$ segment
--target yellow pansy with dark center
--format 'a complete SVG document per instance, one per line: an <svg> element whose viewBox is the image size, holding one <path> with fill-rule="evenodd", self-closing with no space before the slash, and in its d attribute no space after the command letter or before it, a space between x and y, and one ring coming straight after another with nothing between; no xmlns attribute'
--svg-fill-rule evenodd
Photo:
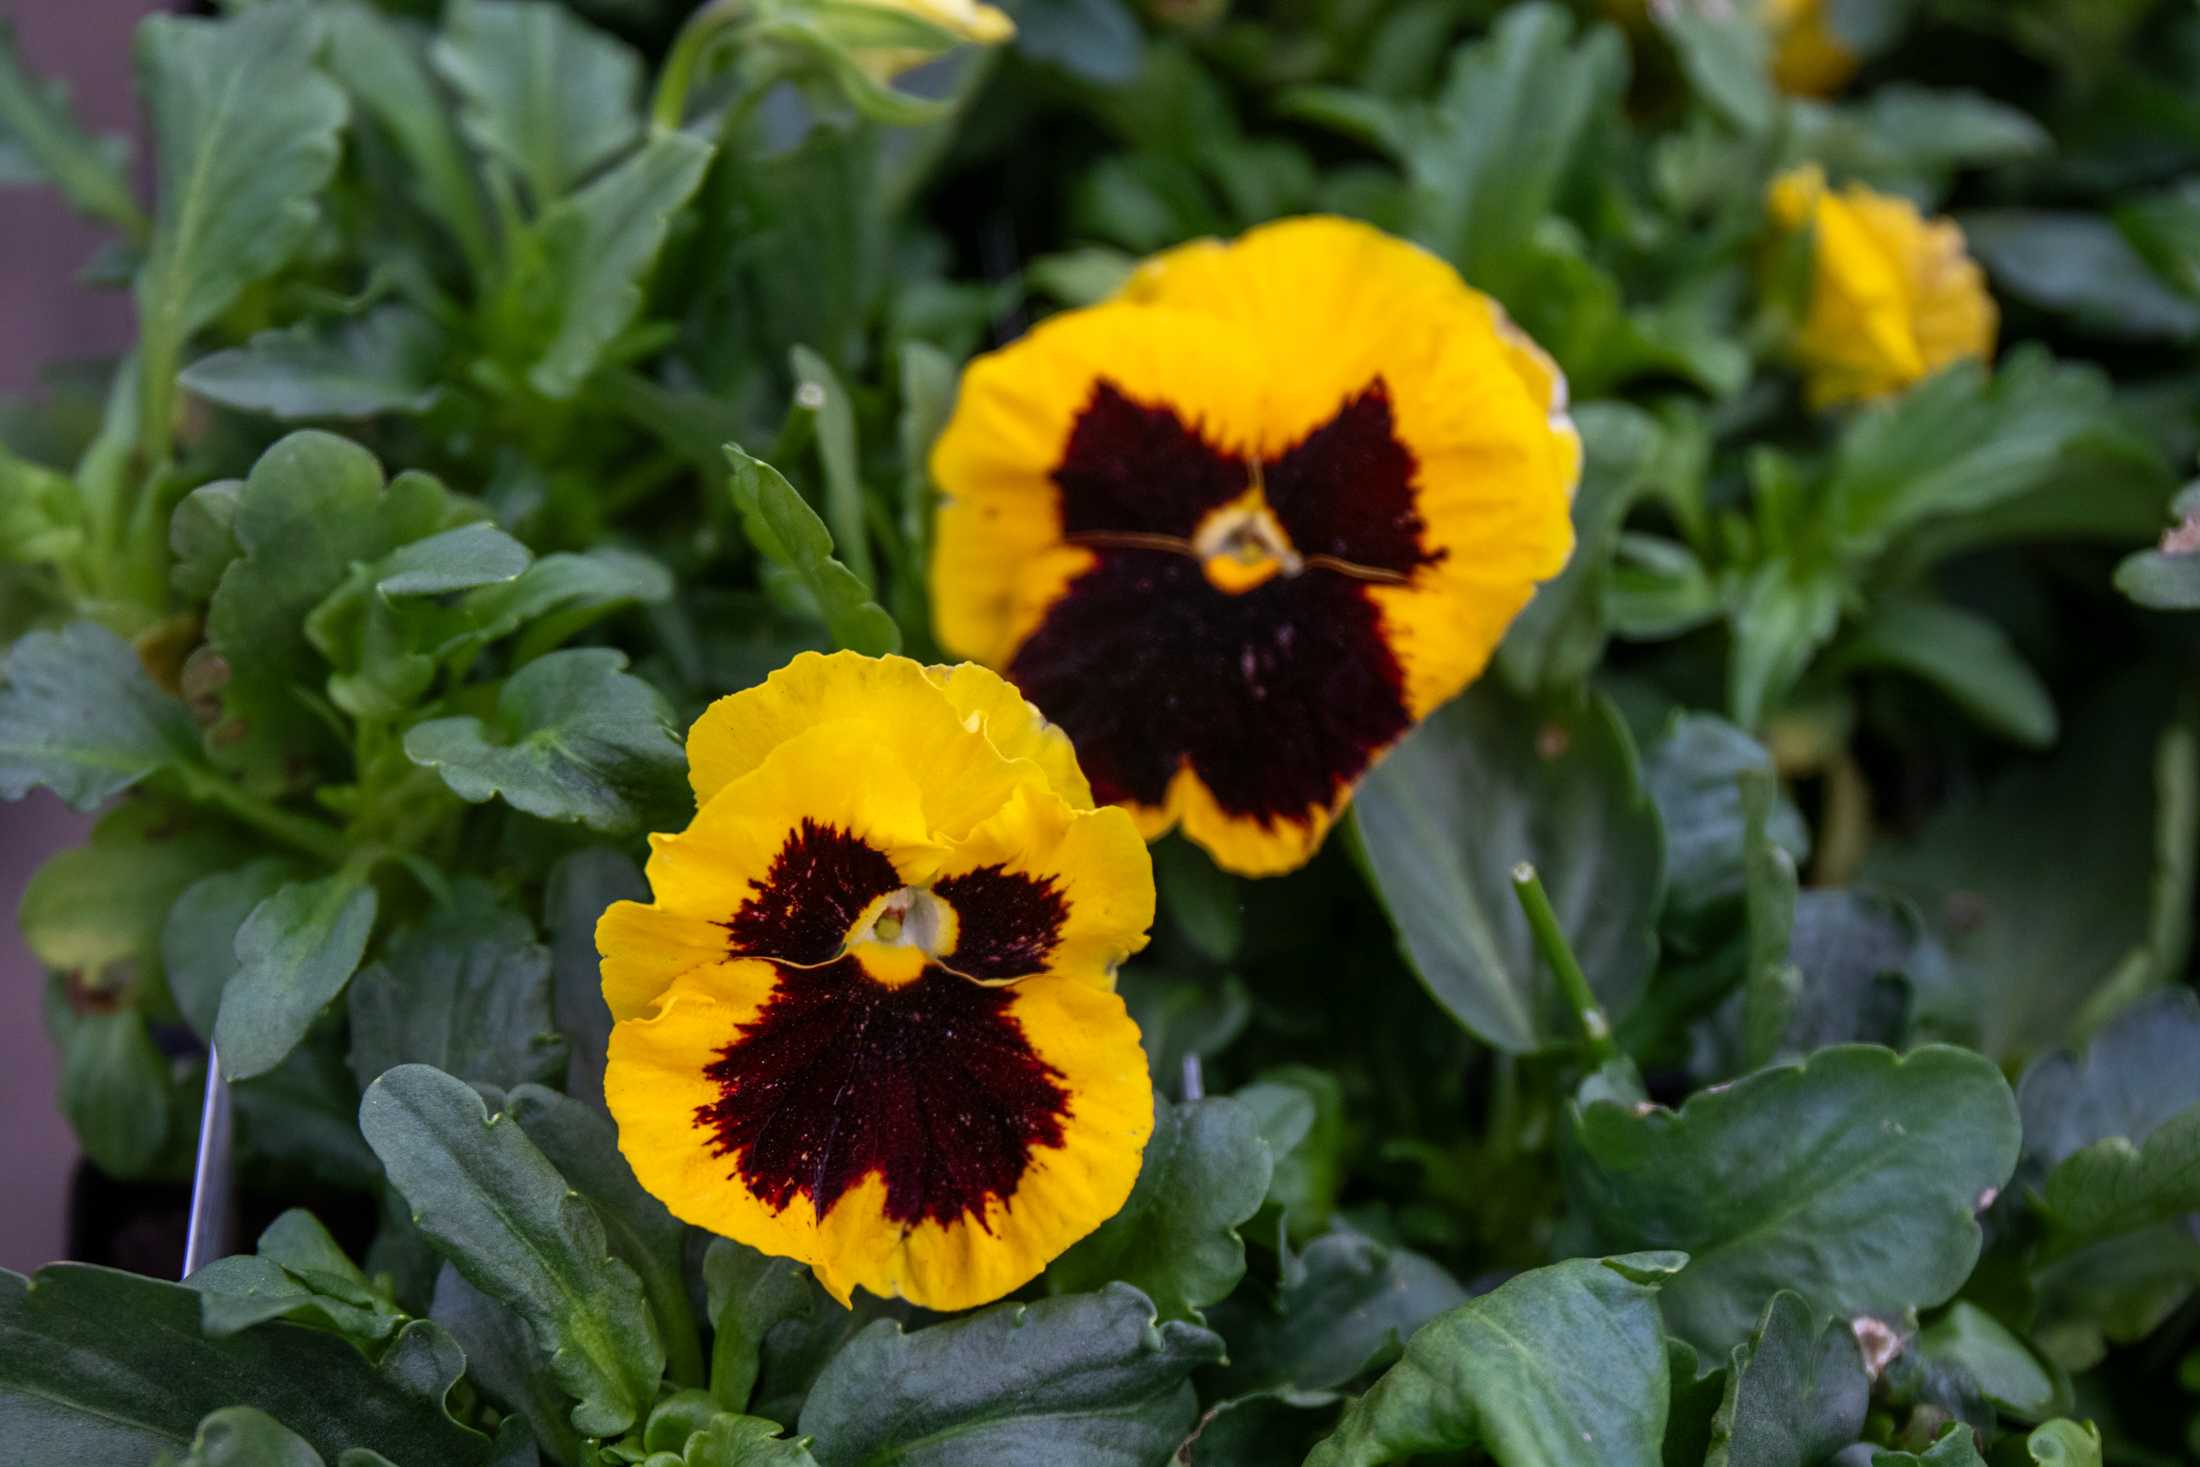
<svg viewBox="0 0 2200 1467"><path fill-rule="evenodd" d="M937 628L948 647L998 668L1071 735L1098 798L1128 807L1150 837L1178 823L1226 868L1254 875L1291 869L1308 859L1370 765L1420 718L1475 678L1537 583L1561 569L1572 545L1569 503L1581 461L1560 375L1547 357L1438 258L1360 223L1311 217L1177 249L1148 262L1115 300L1049 320L1018 343L973 362L931 463L944 496L932 579Z"/></svg>
<svg viewBox="0 0 2200 1467"><path fill-rule="evenodd" d="M905 659L806 654L762 685L714 704L688 738L699 813L685 832L653 838L651 903L615 903L598 923L605 997L615 1019L605 1090L635 1175L680 1218L811 1266L843 1301L856 1286L939 1309L964 1308L1008 1293L1122 1205L1152 1125L1152 1095L1137 1031L1112 987L1116 965L1144 944L1154 905L1150 858L1124 812L1096 808L1067 740L1000 678L978 667L924 668Z"/></svg>

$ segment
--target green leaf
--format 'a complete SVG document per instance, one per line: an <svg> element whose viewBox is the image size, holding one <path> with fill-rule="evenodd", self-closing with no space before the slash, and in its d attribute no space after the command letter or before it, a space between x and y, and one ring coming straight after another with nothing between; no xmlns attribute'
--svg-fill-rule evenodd
<svg viewBox="0 0 2200 1467"><path fill-rule="evenodd" d="M1303 1241L1326 1231L1345 1181L1344 1162L1347 1135L1344 1090L1334 1074L1305 1065L1287 1065L1262 1070L1256 1082L1240 1089L1235 1097L1251 1109L1275 1161L1266 1199L1252 1229L1263 1238L1275 1234L1271 1221L1282 1222L1289 1240Z"/></svg>
<svg viewBox="0 0 2200 1467"><path fill-rule="evenodd" d="M527 181L538 212L639 138L642 62L630 47L592 27L563 7L534 0L462 0L450 8L442 35L432 49L433 64L461 97L463 130L476 145Z"/></svg>
<svg viewBox="0 0 2200 1467"><path fill-rule="evenodd" d="M604 1116L581 1101L530 1082L509 1092L504 1113L519 1125L559 1172L596 1207L615 1255L627 1263L640 1280L666 1346L668 1369L675 1383L700 1385L704 1378L701 1348L683 1269L687 1228L638 1183L620 1149L616 1129Z"/></svg>
<svg viewBox="0 0 2200 1467"><path fill-rule="evenodd" d="M1668 1356L1657 1307L1657 1286L1685 1262L1678 1254L1640 1254L1610 1259L1577 1259L1526 1273L1428 1323L1409 1340L1403 1358L1347 1409L1337 1429L1306 1458L1306 1467L1371 1467L1423 1454L1482 1448L1499 1467L1659 1467L1668 1401Z"/></svg>
<svg viewBox="0 0 2200 1467"><path fill-rule="evenodd" d="M601 831L624 832L640 827L652 812L676 800L685 781L685 754L669 728L671 714L653 688L624 672L625 654L605 647L552 652L520 670L503 686L493 727L472 716L423 721L406 732L403 748L413 763L436 769L453 792L476 804L500 796L515 808L544 819L579 822Z"/></svg>
<svg viewBox="0 0 2200 1467"><path fill-rule="evenodd" d="M327 1467L324 1458L304 1439L263 1412L250 1407L229 1407L209 1414L201 1422L181 1467Z"/></svg>
<svg viewBox="0 0 2200 1467"><path fill-rule="evenodd" d="M41 565L73 565L83 551L85 538L85 504L77 486L68 476L15 454L0 443L0 564ZM4 46L4 31L0 31L0 46Z"/></svg>
<svg viewBox="0 0 2200 1467"><path fill-rule="evenodd" d="M606 615L635 603L660 604L672 598L674 581L663 565L645 555L613 547L598 547L582 553L557 552L538 559L515 580L480 590L463 599L464 612L476 625L475 638L486 643L526 627L516 660L530 661Z"/></svg>
<svg viewBox="0 0 2200 1467"><path fill-rule="evenodd" d="M61 1055L56 1101L86 1156L105 1173L121 1179L143 1175L164 1157L177 1109L171 1061L157 1047L144 1014L131 1008L74 1012L65 993L49 1006L48 1024Z"/></svg>
<svg viewBox="0 0 2200 1467"><path fill-rule="evenodd" d="M1780 116L1780 98L1773 88L1771 35L1763 19L1753 15L1668 10L1655 13L1659 26L1672 41L1683 70L1696 94L1746 136L1770 131Z"/></svg>
<svg viewBox="0 0 2200 1467"><path fill-rule="evenodd" d="M316 880L286 884L254 908L235 934L237 970L223 991L213 1039L226 1076L246 1080L270 1071L296 1047L325 1006L336 998L357 969L373 929L377 906L376 890L356 874L341 873Z"/></svg>
<svg viewBox="0 0 2200 1467"><path fill-rule="evenodd" d="M571 1425L589 1436L615 1436L634 1424L654 1396L666 1357L634 1270L610 1254L601 1219L512 1120L491 1114L467 1084L423 1065L406 1065L387 1072L369 1087L361 1107L360 1128L412 1210L413 1220L471 1284L519 1312L558 1383L576 1400Z"/></svg>
<svg viewBox="0 0 2200 1467"><path fill-rule="evenodd" d="M1734 642L1728 682L1728 708L1736 722L1747 728L1758 728L1780 706L1821 648L1835 635L1841 608L1842 582L1830 573L1806 573L1782 558L1765 563L1749 576L1729 617Z"/></svg>
<svg viewBox="0 0 2200 1467"><path fill-rule="evenodd" d="M1918 990L1921 1018L1997 1057L2022 1057L2061 1042L2086 1006L2183 970L2177 920L2191 902L2191 869L2176 853L2191 834L2174 823L2191 773L2190 740L2168 719L2168 692L2150 679L2133 679L2096 689L2074 713L2053 757L2014 764L1978 794L1949 802L1907 842L1877 841L1864 870L1873 880L1912 900L1949 958L1944 972Z"/></svg>
<svg viewBox="0 0 2200 1467"><path fill-rule="evenodd" d="M518 364L533 390L553 399L571 398L603 359L607 348L633 321L642 304L644 281L665 243L672 219L695 191L714 152L712 145L684 133L657 135L625 161L547 211L518 249L522 265L507 283L497 302L499 353ZM550 6L529 4L526 8L557 16ZM472 0L485 9L492 0Z"/></svg>
<svg viewBox="0 0 2200 1467"><path fill-rule="evenodd" d="M2150 997L2124 1011L2092 1038L2081 1054L2065 1050L2044 1056L2027 1068L2018 1090L2027 1159L2049 1169L2111 1137L2141 1144L2157 1130L2200 1103L2200 997L2180 988Z"/></svg>
<svg viewBox="0 0 2200 1467"><path fill-rule="evenodd" d="M1908 673L1933 684L1986 727L2028 747L2047 747L2055 741L2060 727L2050 693L1994 621L1946 603L1897 596L1881 599L1861 626L1842 641L1838 660L1846 667L1884 668Z"/></svg>
<svg viewBox="0 0 2200 1467"><path fill-rule="evenodd" d="M1051 1294L1087 1292L1117 1279L1137 1287L1151 1299L1160 1318L1202 1321L1201 1309L1228 1296L1245 1273L1244 1245L1237 1231L1261 1207L1270 1183L1273 1161L1252 1109L1224 1096L1172 1104L1157 1095L1155 1124L1135 1187L1117 1214L1051 1264L1045 1276Z"/></svg>
<svg viewBox="0 0 2200 1467"><path fill-rule="evenodd" d="M1950 1425L1923 1455L1902 1451L1880 1451L1873 1453L1870 1459L1872 1467L1986 1467L1984 1459L1978 1454L1976 1434L1971 1426L1960 1422Z"/></svg>
<svg viewBox="0 0 2200 1467"><path fill-rule="evenodd" d="M490 267L491 245L473 165L460 144L441 89L429 70L424 50L398 22L355 0L325 7L329 32L327 63L330 73L350 91L359 111L386 130L412 168L418 197L449 225L478 276Z"/></svg>
<svg viewBox="0 0 2200 1467"><path fill-rule="evenodd" d="M375 1450L395 1462L467 1467L484 1461L489 1443L445 1414L442 1399L459 1372L438 1381L375 1366L340 1336L276 1323L221 1340L201 1334L199 1293L182 1285L66 1262L42 1269L32 1279L0 1272L0 1433L26 1461L131 1464L163 1450L186 1450L204 1416L229 1406L251 1406L287 1424L328 1459L353 1446ZM418 1322L406 1327L399 1344L442 1336L434 1325Z"/></svg>
<svg viewBox="0 0 2200 1467"><path fill-rule="evenodd" d="M2117 1135L2096 1142L2063 1159L2048 1176L2041 1199L2041 1210L2056 1230L2068 1237L2098 1239L2200 1211L2200 1105L2192 1106L2163 1122L2138 1143Z"/></svg>
<svg viewBox="0 0 2200 1467"><path fill-rule="evenodd" d="M1641 410L1617 403L1595 403L1582 408L1575 418L1586 451L1582 480L1572 504L1576 548L1560 576L1540 587L1506 634L1498 653L1500 669L1513 686L1527 692L1548 692L1580 685L1602 658L1608 635L1604 605L1617 538L1628 510L1645 490L1662 441L1657 421Z"/></svg>
<svg viewBox="0 0 2200 1467"><path fill-rule="evenodd" d="M1917 917L1906 905L1875 892L1818 888L1799 892L1783 956L1800 979L1772 1052L1777 1057L1798 1057L1834 1044L1861 1041L1899 1047L1907 1041L1911 972L1926 970L1938 955L1921 933Z"/></svg>
<svg viewBox="0 0 2200 1467"><path fill-rule="evenodd" d="M720 1412L709 1418L700 1430L686 1437L680 1461L683 1467L818 1467L804 1440L782 1438L780 1424L763 1418Z"/></svg>
<svg viewBox="0 0 2200 1467"><path fill-rule="evenodd" d="M1823 493L1832 525L1850 547L1876 551L1901 532L1931 520L1984 514L2051 482L2086 441L2114 429L2108 382L2096 368L2059 362L2034 346L2012 351L1989 375L1975 363L1959 363L1884 404L1865 409L1852 420L1837 448Z"/></svg>
<svg viewBox="0 0 2200 1467"><path fill-rule="evenodd" d="M1776 1054L1800 1004L1803 973L1789 958L1798 896L1798 877L1792 856L1768 834L1768 824L1777 796L1776 783L1769 773L1753 772L1743 777L1745 897L1745 963L1742 994L1745 1067L1756 1069Z"/></svg>
<svg viewBox="0 0 2200 1467"><path fill-rule="evenodd" d="M1048 62L1087 82L1117 86L1138 77L1146 59L1144 37L1135 13L1121 0L1037 0L1019 9L1013 45L1026 58Z"/></svg>
<svg viewBox="0 0 2200 1467"><path fill-rule="evenodd" d="M1712 1423L1710 1452L1704 1467L1816 1467L1862 1434L1871 1389L1854 1335L1845 1322L1818 1318L1800 1296L1783 1289L1772 1296L1753 1335L1734 1349L1721 1403Z"/></svg>
<svg viewBox="0 0 2200 1467"><path fill-rule="evenodd" d="M1164 1089L1180 1086L1188 1058L1208 1059L1226 1049L1246 1028L1252 1016L1251 998L1244 984L1235 977L1178 977L1141 964L1131 966L1119 975L1118 987L1140 1031L1154 1085Z"/></svg>
<svg viewBox="0 0 2200 1467"><path fill-rule="evenodd" d="M1355 801L1357 825L1376 888L1398 929L1403 952L1432 994L1466 1028L1503 1051L1521 1053L1571 1043L1576 1031L1553 978L1542 967L1510 880L1513 866L1527 860L1541 873L1564 932L1598 996L1616 1019L1641 993L1656 953L1654 924L1663 888L1663 864L1656 812L1642 787L1633 745L1611 704L1597 695L1575 706L1521 704L1487 682L1434 713L1373 771Z"/></svg>
<svg viewBox="0 0 2200 1467"><path fill-rule="evenodd" d="M1806 103L1796 110L1809 135L1808 152L1837 177L1859 177L1880 187L1906 193L1939 192L1956 170L2009 164L2050 152L2053 144L2050 134L2027 113L1965 89L1930 89L1898 81L1873 88L1860 102L1835 108Z"/></svg>
<svg viewBox="0 0 2200 1467"><path fill-rule="evenodd" d="M1926 1046L1904 1057L1871 1046L1839 1046L1692 1096L1678 1111L1600 1101L1575 1109L1568 1191L1604 1246L1685 1248L1692 1261L1665 1289L1662 1303L1672 1332L1707 1352L1724 1352L1748 1336L1774 1287L1793 1287L1822 1312L1890 1317L1945 1301L1968 1275L1982 1245L1976 1212L2010 1178L2020 1133L2014 1100L1998 1070L1981 1056L1946 1046Z"/></svg>
<svg viewBox="0 0 2200 1467"><path fill-rule="evenodd" d="M253 909L293 878L294 868L286 858L266 855L237 869L201 878L182 890L167 912L160 936L160 954L169 990L190 1026L203 1041L213 1037L223 990L238 968L235 946L236 933Z"/></svg>
<svg viewBox="0 0 2200 1467"><path fill-rule="evenodd" d="M1970 251L1985 264L1999 290L2042 309L2072 318L2079 326L2108 336L2140 340L2188 341L2200 335L2200 303L2167 283L2112 220L2097 215L2043 210L2001 209L1964 214L1961 222Z"/></svg>
<svg viewBox="0 0 2200 1467"><path fill-rule="evenodd" d="M223 1338L276 1318L325 1325L364 1347L386 1340L406 1323L408 1316L396 1306L385 1288L369 1280L310 1213L295 1208L279 1216L260 1237L255 1254L226 1256L204 1266L185 1281L202 1295L202 1324L209 1337Z"/></svg>
<svg viewBox="0 0 2200 1467"><path fill-rule="evenodd" d="M565 1090L575 1097L601 1109L605 1063L612 1021L602 993L601 962L594 939L595 926L605 909L618 900L649 901L649 889L633 859L605 846L571 853L552 868L547 884L545 919L553 955L555 1016L558 1030L568 1037L571 1053Z"/></svg>
<svg viewBox="0 0 2200 1467"><path fill-rule="evenodd" d="M514 1311L473 1287L447 1262L434 1274L430 1316L457 1340L466 1354L468 1378L494 1403L521 1416L527 1436L542 1447L540 1457L522 1457L520 1467L538 1467L538 1461L567 1462L581 1460L580 1439L567 1420L568 1400L539 1359L525 1324ZM506 1467L500 1457L495 1467Z"/></svg>
<svg viewBox="0 0 2200 1467"><path fill-rule="evenodd" d="M223 571L208 610L207 639L230 675L223 692L224 720L209 734L209 747L220 759L245 765L262 782L285 781L329 752L331 742L317 695L327 669L304 630L308 615L349 576L355 563L375 563L397 548L476 517L424 474L401 474L384 489L381 467L369 452L333 434L310 430L291 433L266 450L252 468L237 502L233 529L241 555Z"/></svg>
<svg viewBox="0 0 2200 1467"><path fill-rule="evenodd" d="M74 622L56 631L33 631L15 643L0 666L0 797L12 801L43 785L80 811L90 809L190 754L196 739L185 707L156 686L127 642L93 622Z"/></svg>
<svg viewBox="0 0 2200 1467"><path fill-rule="evenodd" d="M866 497L861 479L854 405L843 382L827 360L809 346L797 345L790 352L790 366L797 385L794 401L814 414L819 455L825 481L826 520L851 572L867 586L880 584L863 517Z"/></svg>
<svg viewBox="0 0 2200 1467"><path fill-rule="evenodd" d="M178 597L196 604L209 598L229 564L241 553L233 528L243 488L242 480L225 479L198 486L178 504L170 520L171 584Z"/></svg>
<svg viewBox="0 0 2200 1467"><path fill-rule="evenodd" d="M362 418L382 413L418 414L427 410L440 395L442 358L448 343L434 320L406 304L391 304L327 327L307 323L254 336L248 345L200 357L178 379L187 390L214 402L283 419Z"/></svg>
<svg viewBox="0 0 2200 1467"><path fill-rule="evenodd" d="M347 110L344 94L312 64L322 36L316 14L275 5L219 22L152 16L138 27L135 47L141 92L148 99L161 188L147 255L135 281L150 402L165 402L162 374L172 371L187 337L230 307L245 289L284 267L305 243L318 217L316 198L334 171Z"/></svg>
<svg viewBox="0 0 2200 1467"><path fill-rule="evenodd" d="M425 1063L474 1083L502 1088L563 1077L567 1048L553 1021L550 986L551 953L536 943L528 920L495 905L492 893L470 893L389 942L379 961L357 975L349 987L350 1067L362 1088L396 1064Z"/></svg>
<svg viewBox="0 0 2200 1467"><path fill-rule="evenodd" d="M124 139L86 134L69 109L66 88L59 82L33 78L16 43L12 25L0 24L0 187L50 179L78 211L114 225L131 237L142 237L146 224L134 200L127 164L128 146Z"/></svg>
<svg viewBox="0 0 2200 1467"><path fill-rule="evenodd" d="M1271 1467L1278 1463L1299 1463L1332 1426L1342 1398L1331 1392L1275 1391L1232 1398L1215 1403L1202 1415L1198 1428L1170 1461L1192 1467Z"/></svg>
<svg viewBox="0 0 2200 1467"><path fill-rule="evenodd" d="M841 1350L817 1381L801 1411L801 1429L826 1467L954 1467L985 1460L1158 1462L1182 1442L1198 1412L1188 1375L1222 1356L1222 1340L1202 1328L1175 1321L1157 1323L1149 1301L1128 1285L1112 1284L1098 1293L999 1305L908 1334L892 1321L875 1322Z"/></svg>
<svg viewBox="0 0 2200 1467"><path fill-rule="evenodd" d="M1741 729L1711 714L1684 712L1676 714L1644 756L1644 779L1663 826L1668 877L1667 898L1668 925L1697 930L1711 925L1740 899L1744 890L1744 842L1743 777L1755 772L1772 773L1770 752ZM1783 796L1767 816L1766 834L1798 864L1810 854L1810 835L1799 811Z"/></svg>
<svg viewBox="0 0 2200 1467"><path fill-rule="evenodd" d="M1212 1326L1230 1342L1229 1363L1210 1373L1208 1394L1239 1397L1283 1388L1327 1392L1394 1361L1408 1337L1430 1320L1466 1302L1468 1294L1442 1267L1422 1256L1341 1227L1314 1240L1303 1252L1284 1251L1275 1285L1247 1285L1211 1312Z"/></svg>
<svg viewBox="0 0 2200 1467"><path fill-rule="evenodd" d="M833 541L823 522L776 470L730 443L725 449L731 466L731 491L747 537L765 559L790 571L814 600L837 646L875 656L898 651L902 636L892 617L871 598L871 588L833 556Z"/></svg>
<svg viewBox="0 0 2200 1467"><path fill-rule="evenodd" d="M1957 1372L1989 1402L2024 1419L2039 1420L2069 1406L2066 1392L2021 1339L1982 1308L1960 1299L1918 1337L1915 1348L1922 1357L1941 1369Z"/></svg>
<svg viewBox="0 0 2200 1467"><path fill-rule="evenodd" d="M2115 587L2138 604L2157 610L2179 611L2200 609L2200 556L2187 546L2195 517L2200 517L2200 481L2184 488L2170 504L2170 516L2180 522L2176 528L2164 533L2157 549L2132 553L2119 564L2115 574Z"/></svg>
<svg viewBox="0 0 2200 1467"><path fill-rule="evenodd" d="M1238 957L1243 945L1244 908L1243 893L1237 878L1222 870L1205 853L1188 840L1180 838L1161 841L1154 847L1155 873L1162 911L1176 930L1199 955L1214 963L1230 963Z"/></svg>
<svg viewBox="0 0 2200 1467"><path fill-rule="evenodd" d="M760 1374L765 1339L780 1322L808 1315L819 1307L823 1296L806 1266L789 1259L768 1256L722 1236L711 1239L703 1264L707 1306L713 1329L710 1392L726 1411L746 1411Z"/></svg>
<svg viewBox="0 0 2200 1467"><path fill-rule="evenodd" d="M94 827L89 843L55 854L25 886L18 919L27 948L48 969L74 973L83 987L106 990L149 979L159 971L163 922L171 905L202 870L232 863L248 852L230 828L200 813L153 800L133 800L107 812Z"/></svg>
<svg viewBox="0 0 2200 1467"><path fill-rule="evenodd" d="M2047 1422L2034 1429L2024 1440L2031 1461L2041 1467L2102 1467L2103 1453L2100 1432L2093 1423L2060 1419Z"/></svg>

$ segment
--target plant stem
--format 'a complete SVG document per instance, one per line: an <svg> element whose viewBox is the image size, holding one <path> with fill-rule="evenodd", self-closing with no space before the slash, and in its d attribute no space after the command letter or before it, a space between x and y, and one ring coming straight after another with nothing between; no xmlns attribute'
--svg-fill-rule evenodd
<svg viewBox="0 0 2200 1467"><path fill-rule="evenodd" d="M342 862L348 848L341 832L329 824L285 811L262 797L253 794L218 773L192 764L177 768L186 796L196 802L215 806L233 818L331 865Z"/></svg>
<svg viewBox="0 0 2200 1467"><path fill-rule="evenodd" d="M1559 982L1563 994L1579 1022L1587 1051L1599 1066L1622 1056L1612 1036L1612 1029L1559 926L1558 920L1533 865L1524 861L1513 868L1512 879L1515 892L1537 946Z"/></svg>
<svg viewBox="0 0 2200 1467"><path fill-rule="evenodd" d="M684 121L688 95L702 60L725 27L735 20L745 5L745 0L714 0L692 14L676 38L667 58L652 102L652 126L663 131L677 130Z"/></svg>

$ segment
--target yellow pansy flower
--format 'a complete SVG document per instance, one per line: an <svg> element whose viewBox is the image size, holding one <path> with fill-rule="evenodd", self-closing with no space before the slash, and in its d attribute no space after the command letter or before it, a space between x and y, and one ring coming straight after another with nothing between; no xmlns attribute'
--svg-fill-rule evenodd
<svg viewBox="0 0 2200 1467"><path fill-rule="evenodd" d="M1114 299L1050 319L1017 343L972 362L931 464L943 494L932 579L937 633L953 651L998 668L1070 735L1098 799L1128 807L1150 838L1177 824L1226 868L1249 875L1286 871L1307 861L1369 767L1418 720L1474 679L1537 584L1560 571L1573 545L1569 508L1581 453L1556 365L1441 259L1359 222L1317 216L1263 226L1232 242L1195 242L1149 260Z"/></svg>
<svg viewBox="0 0 2200 1467"><path fill-rule="evenodd" d="M1780 176L1770 189L1769 208L1776 227L1788 233L1813 232L1810 296L1792 349L1806 371L1809 399L1819 406L1876 398L1899 391L1959 360L1991 358L1999 317L1979 266L1968 256L1961 230L1951 220L1924 218L1912 203L1852 184L1837 193L1828 187L1822 170L1812 164Z"/></svg>
<svg viewBox="0 0 2200 1467"><path fill-rule="evenodd" d="M843 1303L857 1287L944 1311L988 1302L1016 1288L1120 1207L1135 1180L1152 1123L1152 1092L1137 1029L1113 988L1116 965L1144 945L1155 907L1150 860L1134 824L1121 810L1096 809L1067 739L992 672L843 654L805 654L755 688L718 700L694 726L687 741L698 813L684 832L652 837L651 903L617 902L597 925L604 994L614 1019L605 1094L636 1177L683 1220L808 1265Z"/></svg>

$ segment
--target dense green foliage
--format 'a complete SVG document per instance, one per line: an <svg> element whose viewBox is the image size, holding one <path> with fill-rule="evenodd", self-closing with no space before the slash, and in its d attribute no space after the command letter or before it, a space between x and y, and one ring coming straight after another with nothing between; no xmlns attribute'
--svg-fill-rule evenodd
<svg viewBox="0 0 2200 1467"><path fill-rule="evenodd" d="M64 1071L58 1100L94 1163L121 1179L189 1176L211 1042L233 1087L240 1186L269 1205L331 1197L179 1285L71 1263L0 1280L0 1453L10 1460L411 1467L1490 1462L1517 1467L2173 1463L2200 1452L2200 1026L2191 945L2200 791L2195 671L2200 425L2200 7L2187 0L1827 0L1860 74L1829 101L1782 94L1752 4L1023 0L1013 44L960 50L889 87L865 51L946 51L936 24L849 0L760 0L688 20L680 0L236 0L219 19L148 18L135 39L155 190L141 208L121 146L86 134L0 29L0 184L49 185L114 233L91 273L136 298L137 347L0 408L0 797L43 789L102 818L33 880L20 909ZM685 818L681 730L704 704L813 646L928 655L929 449L965 358L1053 308L1105 296L1147 250L1311 209L1361 216L1433 249L1503 304L1564 366L1587 451L1573 564L1522 615L1483 682L1407 737L1312 866L1255 884L1163 843L1156 943L1121 976L1166 1104L1130 1204L1014 1300L946 1319L860 1296L844 1310L799 1268L680 1226L632 1180L601 1106L606 1033L592 933L598 912L641 889L642 835ZM1766 230L1766 184L1806 160L1960 221L2003 310L2002 351L1864 407L1812 410L1784 350L1808 264ZM1550 894L1540 931L1514 890L1524 860Z"/></svg>

